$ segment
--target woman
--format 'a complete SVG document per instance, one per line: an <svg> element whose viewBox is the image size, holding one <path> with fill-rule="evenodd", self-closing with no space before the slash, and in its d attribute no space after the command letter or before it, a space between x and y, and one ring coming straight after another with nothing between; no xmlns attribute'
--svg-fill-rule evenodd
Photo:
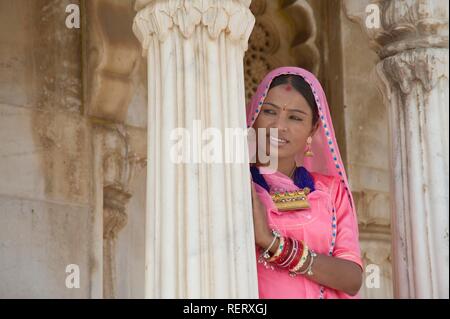
<svg viewBox="0 0 450 319"><path fill-rule="evenodd" d="M358 240L357 220L352 197L336 141L325 94L318 80L306 70L292 67L283 67L270 72L260 84L247 109L247 126L255 129L257 134L261 134L260 129L265 129L266 142L258 144L257 148L276 148L278 166L275 172L257 157L255 164L251 164L252 184L253 215L258 262L258 282L260 298L356 298L362 282L362 265ZM278 137L271 135L270 128L278 129Z"/></svg>

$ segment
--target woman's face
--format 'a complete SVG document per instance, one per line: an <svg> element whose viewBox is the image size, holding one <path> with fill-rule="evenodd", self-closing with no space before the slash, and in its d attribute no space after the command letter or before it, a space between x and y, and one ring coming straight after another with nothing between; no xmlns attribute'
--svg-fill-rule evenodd
<svg viewBox="0 0 450 319"><path fill-rule="evenodd" d="M265 148L268 156L270 146L277 148L278 153L278 159L295 158L296 154L306 149L307 138L313 134L317 127L312 125L313 114L311 109L304 97L289 84L283 84L270 89L263 104L259 115L253 126L258 135L258 128L265 128L266 138ZM278 138L270 137L270 128L274 128L278 129ZM264 145L258 145L259 148Z"/></svg>

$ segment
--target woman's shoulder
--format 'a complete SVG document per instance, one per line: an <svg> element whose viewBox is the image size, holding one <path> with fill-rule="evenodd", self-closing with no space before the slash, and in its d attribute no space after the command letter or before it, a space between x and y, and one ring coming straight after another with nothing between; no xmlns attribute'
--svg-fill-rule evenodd
<svg viewBox="0 0 450 319"><path fill-rule="evenodd" d="M310 172L310 173L316 182L317 181L323 182L328 184L333 183L340 180L339 179L337 176L335 176L327 175L315 172Z"/></svg>
<svg viewBox="0 0 450 319"><path fill-rule="evenodd" d="M315 188L324 191L328 192L335 191L338 185L339 185L340 179L336 176L327 175L315 172L310 172L314 180Z"/></svg>

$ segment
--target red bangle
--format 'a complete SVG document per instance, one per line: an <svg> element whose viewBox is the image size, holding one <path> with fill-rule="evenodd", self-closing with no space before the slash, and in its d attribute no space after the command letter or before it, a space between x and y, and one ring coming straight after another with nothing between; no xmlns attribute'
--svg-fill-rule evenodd
<svg viewBox="0 0 450 319"><path fill-rule="evenodd" d="M287 265L287 268L290 269L293 265L297 265L300 260L302 256L303 250L304 248L303 241L299 241L299 244L298 249L296 255L292 261Z"/></svg>
<svg viewBox="0 0 450 319"><path fill-rule="evenodd" d="M287 268L292 262L294 258L295 258L298 251L298 241L295 239L291 239L292 241L292 248L287 259L281 264L279 266L283 268Z"/></svg>
<svg viewBox="0 0 450 319"><path fill-rule="evenodd" d="M288 237L285 237L285 245L278 259L274 261L275 263L279 265L286 261L290 254L292 249L292 239Z"/></svg>

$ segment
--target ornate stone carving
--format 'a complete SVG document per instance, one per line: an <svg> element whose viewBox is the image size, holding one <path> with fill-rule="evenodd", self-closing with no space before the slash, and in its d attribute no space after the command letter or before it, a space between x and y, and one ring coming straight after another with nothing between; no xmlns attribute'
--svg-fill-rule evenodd
<svg viewBox="0 0 450 319"><path fill-rule="evenodd" d="M129 191L136 169L144 164L146 161L130 151L130 143L128 134L126 128L122 125L102 125L103 155L103 233L104 242L103 249L103 296L106 298L114 298L116 285L115 262L115 245L119 232L126 225L128 217L126 210L126 206L132 195Z"/></svg>
<svg viewBox="0 0 450 319"><path fill-rule="evenodd" d="M320 62L321 53L317 45L318 37L318 26L313 9L307 0L298 0L294 1L284 0L282 8L283 13L289 16L294 26L294 36L290 44L290 48L293 64L307 69L313 73L319 75L321 65Z"/></svg>
<svg viewBox="0 0 450 319"><path fill-rule="evenodd" d="M279 49L279 34L274 24L270 19L262 17L257 17L257 18L254 30L250 38L250 42L249 49L245 57L245 79L246 85L247 99L250 100L251 96L256 92L257 86L262 79L268 72L279 64L272 56Z"/></svg>
<svg viewBox="0 0 450 319"><path fill-rule="evenodd" d="M347 11L350 18L361 22L371 39L373 47L382 60L380 67L382 72L387 75L391 84L399 86L401 92L408 94L416 82L420 83L427 92L431 91L442 77L448 78L448 69L443 66L448 65L448 7L441 1L419 0L415 1L399 0L391 1L371 1L379 5L381 17L381 28L368 29L364 21L364 14L353 7L348 5ZM352 2L347 0L347 4Z"/></svg>
<svg viewBox="0 0 450 319"><path fill-rule="evenodd" d="M396 55L385 59L380 66L382 73L387 74L391 84L399 88L404 95L409 95L418 82L426 92L430 92L436 87L441 79L448 79L449 73L447 66L448 64L448 50L444 49L428 49L420 48L413 51L407 50Z"/></svg>
<svg viewBox="0 0 450 319"><path fill-rule="evenodd" d="M135 154L130 154L128 134L125 127L121 125L115 125L113 126L108 126L103 135L103 165L104 207L110 210L106 215L113 219L117 217L117 221L113 221L105 223L104 232L104 238L111 238L116 236L118 232L126 223L125 206L131 196L129 192L129 188L134 176L137 167L141 166L145 163L145 159L139 157Z"/></svg>
<svg viewBox="0 0 450 319"><path fill-rule="evenodd" d="M256 17L256 22L255 27L249 39L249 49L244 57L246 92L246 97L248 101L256 90L258 84L267 73L274 68L286 65L295 65L303 67L317 74L319 70L320 55L316 43L317 28L312 8L305 0L274 2L276 1L258 0L252 2L250 9Z"/></svg>
<svg viewBox="0 0 450 319"><path fill-rule="evenodd" d="M206 1L200 0L187 0L165 1L145 0L136 2L136 9L139 11L134 20L133 30L140 41L144 50L142 54L146 55L151 35L156 34L159 40L164 42L172 28L177 27L185 38L190 38L193 34L197 26L201 25L207 28L209 36L213 39L217 39L222 32L226 32L231 39L239 41L243 49L246 50L249 37L253 27L254 22L253 16L248 7L250 0L240 0L218 1L210 0Z"/></svg>
<svg viewBox="0 0 450 319"><path fill-rule="evenodd" d="M86 79L85 91L87 113L91 116L120 123L125 122L129 104L133 91L132 75L137 71L139 60L139 45L130 29L134 13L131 4L131 0L118 1L112 0L97 0L95 1L86 1L86 17L88 32L86 32L86 65L85 69Z"/></svg>
<svg viewBox="0 0 450 319"><path fill-rule="evenodd" d="M114 187L109 186L104 188L104 229L103 231L105 239L116 238L120 230L126 225L127 221L127 216L125 208L131 196L131 194L120 190Z"/></svg>
<svg viewBox="0 0 450 319"><path fill-rule="evenodd" d="M358 22L365 30L370 37L372 46L382 59L400 52L412 49L425 48L448 48L448 6L441 1L419 0L412 1L408 0L345 0L344 5L347 16L351 19ZM365 9L370 4L375 4L379 6L381 22L380 28L367 28L365 21L367 16Z"/></svg>
<svg viewBox="0 0 450 319"><path fill-rule="evenodd" d="M437 48L443 48L448 47L448 4L446 8L438 1L409 1L403 0L401 1L387 1L381 2L382 8L382 29L375 33L375 40L380 47L379 55L382 57L390 56L399 52L411 49L434 47Z"/></svg>

